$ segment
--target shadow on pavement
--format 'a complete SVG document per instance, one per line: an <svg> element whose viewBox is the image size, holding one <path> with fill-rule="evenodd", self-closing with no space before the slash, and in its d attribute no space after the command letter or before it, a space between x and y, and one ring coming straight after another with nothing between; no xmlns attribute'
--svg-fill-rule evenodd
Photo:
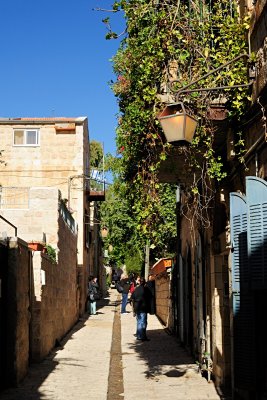
<svg viewBox="0 0 267 400"><path fill-rule="evenodd" d="M91 316L87 313L84 314L71 329L61 340L56 342L54 348L44 360L39 363L30 363L29 372L22 382L15 388L9 388L5 389L0 392L0 400L50 400L46 389L46 395L42 394L39 389L48 376L53 372L59 363L56 359L58 352L63 349L65 345L68 341L73 339L74 334L85 326L86 322ZM110 295L108 292L105 297L97 301L97 314L105 314L100 310L105 307L114 307L119 301L110 301ZM73 358L60 358L60 364L74 365L78 367L85 367L80 365L78 361ZM51 394L51 398L53 398L53 394Z"/></svg>
<svg viewBox="0 0 267 400"><path fill-rule="evenodd" d="M23 381L15 388L11 388L5 389L0 392L0 400L48 400L48 394L43 395L39 390L40 387L46 379L55 369L59 363L55 358L59 351L63 349L65 344L70 340L72 340L73 335L78 331L84 327L89 315L79 318L79 320L69 332L63 337L61 341L56 343L56 346L44 360L39 363L31 363L29 368L29 372ZM78 362L78 360L73 359L60 359L60 363L62 364L62 360L71 365L71 364L67 361L71 361L74 363L72 365L82 367Z"/></svg>
<svg viewBox="0 0 267 400"><path fill-rule="evenodd" d="M179 344L177 340L174 336L168 335L166 333L162 328L158 330L148 330L147 333L150 340L149 342L141 342L137 341L130 345L130 348L134 350L138 354L141 359L145 360L147 367L145 373L147 377L161 375L165 375L170 378L175 377L175 378L184 376L190 368L193 370L192 364L194 364L193 360Z"/></svg>
<svg viewBox="0 0 267 400"><path fill-rule="evenodd" d="M147 335L151 341L142 342L134 340L130 343L128 343L130 349L137 353L141 360L145 361L147 367L144 372L146 378L158 379L156 378L163 375L169 378L187 378L196 377L198 373L198 370L194 360L180 344L177 338L169 333L164 329L149 330L148 326ZM231 399L230 393L218 393L218 396L222 399Z"/></svg>

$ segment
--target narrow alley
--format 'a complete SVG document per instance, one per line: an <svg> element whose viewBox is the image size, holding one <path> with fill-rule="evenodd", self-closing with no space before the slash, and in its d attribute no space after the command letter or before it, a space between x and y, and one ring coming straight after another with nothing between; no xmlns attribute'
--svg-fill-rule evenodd
<svg viewBox="0 0 267 400"><path fill-rule="evenodd" d="M176 338L168 334L155 316L149 316L148 327L149 342L137 342L134 336L135 328L135 321L128 305L129 314L120 316L120 296L114 289L109 291L109 296L99 302L97 315L84 317L65 338L55 350L42 362L31 366L29 374L19 387L6 390L0 394L0 400L86 400L93 399L100 400L135 399L137 392L140 399L165 399L201 400L208 399L213 400L220 399L212 382L210 383L197 372L196 364L178 344Z"/></svg>

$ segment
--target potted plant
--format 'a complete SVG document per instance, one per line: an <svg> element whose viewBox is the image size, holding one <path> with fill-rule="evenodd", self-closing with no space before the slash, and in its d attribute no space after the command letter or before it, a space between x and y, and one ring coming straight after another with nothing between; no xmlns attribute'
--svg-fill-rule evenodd
<svg viewBox="0 0 267 400"><path fill-rule="evenodd" d="M37 241L33 241L28 243L28 248L34 251L40 251L45 252L45 243Z"/></svg>

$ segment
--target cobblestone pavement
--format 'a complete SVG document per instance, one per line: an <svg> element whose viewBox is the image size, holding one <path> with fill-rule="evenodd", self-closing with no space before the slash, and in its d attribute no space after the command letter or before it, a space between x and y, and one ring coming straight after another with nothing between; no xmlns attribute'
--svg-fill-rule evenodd
<svg viewBox="0 0 267 400"><path fill-rule="evenodd" d="M62 347L56 349L42 362L31 366L28 376L17 388L8 389L0 394L0 400L101 400L114 399L131 400L136 398L137 392L140 399L153 400L161 399L168 400L215 400L220 399L212 382L208 383L197 371L196 366L193 361L179 345L176 339L165 332L164 328L155 316L148 316L148 334L150 342L137 342L134 336L136 322L131 312L120 317L117 300L119 296L113 288L108 297L100 302L97 316L84 316L62 342ZM121 335L121 354L116 366L110 360L110 354L117 356L118 348L118 339ZM114 369L118 369L117 380L112 387L110 366ZM119 317L121 320L119 336L113 332L118 325Z"/></svg>

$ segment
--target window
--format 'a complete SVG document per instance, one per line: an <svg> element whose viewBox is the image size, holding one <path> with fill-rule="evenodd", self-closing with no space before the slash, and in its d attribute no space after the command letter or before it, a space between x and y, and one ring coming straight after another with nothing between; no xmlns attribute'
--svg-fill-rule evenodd
<svg viewBox="0 0 267 400"><path fill-rule="evenodd" d="M14 143L13 141L14 146L39 146L39 131L35 129L15 129L14 132Z"/></svg>

